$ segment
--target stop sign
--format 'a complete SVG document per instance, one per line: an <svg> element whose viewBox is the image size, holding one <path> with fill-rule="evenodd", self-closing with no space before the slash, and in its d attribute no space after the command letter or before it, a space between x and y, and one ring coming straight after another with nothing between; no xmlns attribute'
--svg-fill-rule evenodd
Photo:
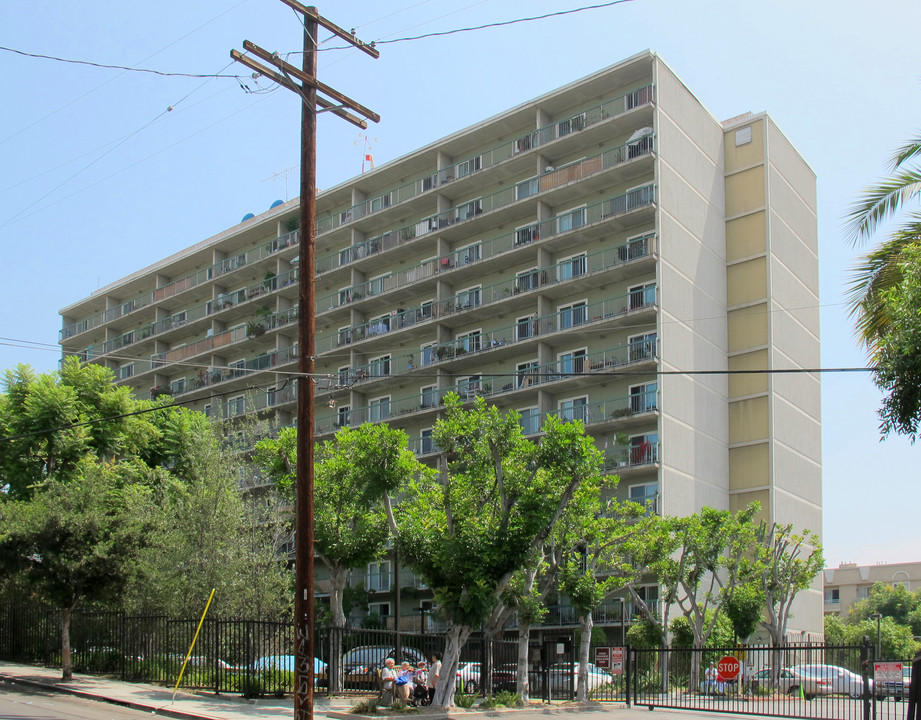
<svg viewBox="0 0 921 720"><path fill-rule="evenodd" d="M733 680L739 675L741 668L741 663L737 658L728 655L722 657L717 664L717 670L721 680L727 681Z"/></svg>

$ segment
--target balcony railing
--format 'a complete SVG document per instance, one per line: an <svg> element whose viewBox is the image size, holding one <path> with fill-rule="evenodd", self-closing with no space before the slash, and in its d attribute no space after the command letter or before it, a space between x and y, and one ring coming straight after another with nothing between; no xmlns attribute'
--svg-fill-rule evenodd
<svg viewBox="0 0 921 720"><path fill-rule="evenodd" d="M646 288L641 295L635 292L589 304L574 304L556 312L519 321L514 324L474 335L467 335L437 346L427 356L423 354L419 365L430 364L438 360L479 352L504 345L531 340L537 337L571 329L593 322L611 319L641 310L656 307L649 294L655 292ZM404 309L354 327L339 330L336 334L318 338L316 342L316 353L321 354L372 338L409 328L418 324L500 300L516 293L520 284L517 278L485 289L467 290L433 306ZM533 288L574 280L584 274L553 280L545 269Z"/></svg>
<svg viewBox="0 0 921 720"><path fill-rule="evenodd" d="M375 213L498 164L524 152L537 148L566 135L581 131L598 123L653 102L653 87L651 84L578 112L569 117L557 120L536 130L477 155L451 165L436 172L427 174L350 207L340 207L317 220L317 234L323 233Z"/></svg>
<svg viewBox="0 0 921 720"><path fill-rule="evenodd" d="M455 251L438 259L427 261L419 265L365 282L322 297L317 300L316 309L318 314L371 297L376 298L392 290L428 280L457 268L477 263L531 242L558 235L558 218L554 218ZM647 256L655 252L655 233L649 233L617 246L586 257L585 273L597 272ZM512 294L531 289L530 276L522 276L496 287L504 295L506 286ZM601 218L601 210L610 209L611 200L607 200L585 208L588 223L596 221ZM553 281L553 275L549 274L543 282ZM557 266L549 266L539 270L548 271Z"/></svg>
<svg viewBox="0 0 921 720"><path fill-rule="evenodd" d="M270 370L278 365L297 360L297 347L292 347L286 349L267 353L246 361L241 365L230 368L203 370L198 373L171 381L168 386L168 392L171 396L176 397L198 390L265 370Z"/></svg>
<svg viewBox="0 0 921 720"><path fill-rule="evenodd" d="M316 271L318 275L378 253L392 249L402 244L472 219L478 216L536 196L540 193L570 182L603 172L622 163L651 153L653 149L653 136L646 136L631 143L608 150L601 154L530 179L488 195L467 200L446 211L425 218L412 224L396 228L317 260ZM601 208L600 217L614 216L654 203L654 185L648 184L611 199L608 206ZM557 217L557 233L570 229L560 222L572 216L571 211ZM635 155L630 150L634 145L638 148Z"/></svg>
<svg viewBox="0 0 921 720"><path fill-rule="evenodd" d="M605 452L604 469L609 471L620 469L654 465L659 462L659 443L647 442L639 445L623 448L616 448Z"/></svg>
<svg viewBox="0 0 921 720"><path fill-rule="evenodd" d="M477 397L490 398L541 385L558 382L587 373L625 366L654 359L657 355L657 342L648 338L640 349L635 342L603 351L522 370L510 368L508 373L474 376L460 380L453 385L441 388L433 388L402 398L376 399L374 403L344 412L340 410L317 417L316 433L325 433L343 425L355 426L367 422L377 422L412 413L428 411L439 407L443 398L450 392L457 393L462 399L471 400ZM632 416L635 396L626 396L589 405L550 411L566 420L579 419L588 424L595 424ZM538 432L545 415L541 417L534 432ZM645 412L655 412L656 406L652 405Z"/></svg>
<svg viewBox="0 0 921 720"><path fill-rule="evenodd" d="M298 243L298 232L293 231L245 253L220 262L148 292L142 294L133 299L65 327L60 332L60 339L64 340L75 335L111 322L118 318L202 284L247 265L261 260Z"/></svg>

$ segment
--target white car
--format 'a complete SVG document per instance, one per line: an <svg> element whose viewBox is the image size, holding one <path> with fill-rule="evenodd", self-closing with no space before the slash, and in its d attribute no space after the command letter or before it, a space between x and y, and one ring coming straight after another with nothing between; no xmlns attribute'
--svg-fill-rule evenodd
<svg viewBox="0 0 921 720"><path fill-rule="evenodd" d="M578 684L579 662L575 663L561 663L550 666L550 684L551 690L561 690L569 687L570 680L568 676L572 674L572 687L574 691ZM613 682L613 676L608 672L588 662L587 667L587 690L591 692L597 688Z"/></svg>
<svg viewBox="0 0 921 720"><path fill-rule="evenodd" d="M828 689L823 692L827 694L846 694L853 698L862 697L864 689L864 681L860 675L849 670L837 666L817 664L794 665L790 669L793 673L809 678L825 681L822 685L827 685ZM869 693L873 693L873 680L868 678Z"/></svg>
<svg viewBox="0 0 921 720"><path fill-rule="evenodd" d="M457 675L457 682L456 686L459 691L461 687L461 682L463 682L463 693L468 694L477 692L480 686L481 664L478 662L462 662L458 664Z"/></svg>

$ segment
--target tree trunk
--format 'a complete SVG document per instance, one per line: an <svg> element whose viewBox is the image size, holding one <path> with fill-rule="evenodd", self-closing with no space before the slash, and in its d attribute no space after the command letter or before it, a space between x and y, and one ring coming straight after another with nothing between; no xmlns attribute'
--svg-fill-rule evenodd
<svg viewBox="0 0 921 720"><path fill-rule="evenodd" d="M517 677L517 692L523 704L528 704L530 701L529 693L530 689L529 684L529 660L528 656L530 635L530 623L523 622L519 621L518 636Z"/></svg>
<svg viewBox="0 0 921 720"><path fill-rule="evenodd" d="M435 690L435 695L433 701L433 706L448 707L453 706L456 683L456 678L460 652L469 637L471 630L470 626L456 625L450 625L446 634L446 646L441 669Z"/></svg>
<svg viewBox="0 0 921 720"><path fill-rule="evenodd" d="M62 608L61 613L61 629L62 651L62 681L71 681L73 674L70 635L70 624L72 608Z"/></svg>
<svg viewBox="0 0 921 720"><path fill-rule="evenodd" d="M346 621L343 609L343 596L347 578L347 569L339 567L329 567L330 577L330 606L332 618L332 626L330 630L330 650L328 670L329 692L332 694L342 692L344 684L344 676L342 662L342 642Z"/></svg>
<svg viewBox="0 0 921 720"><path fill-rule="evenodd" d="M588 699L588 669L593 621L592 614L590 611L580 615L580 631L581 635L578 656L579 668L577 680L576 695L577 702L586 702Z"/></svg>

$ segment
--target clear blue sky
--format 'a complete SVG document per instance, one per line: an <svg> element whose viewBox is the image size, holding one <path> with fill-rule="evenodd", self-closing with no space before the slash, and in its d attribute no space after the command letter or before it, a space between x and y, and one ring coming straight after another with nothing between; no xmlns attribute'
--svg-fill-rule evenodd
<svg viewBox="0 0 921 720"><path fill-rule="evenodd" d="M320 79L380 113L383 122L367 131L378 164L647 48L658 51L719 120L761 109L770 113L818 175L823 366L863 366L842 302L847 273L858 253L844 242L841 218L858 191L882 173L892 149L921 129L921 46L914 35L921 22L919 1L858 2L633 0L616 6L544 20L426 40L381 45L377 62L356 51L331 50L321 54ZM297 170L285 185L283 170L297 166L299 106L288 91L246 94L233 79L168 78L52 62L0 52L4 99L0 125L0 242L4 282L0 283L0 370L26 361L42 372L57 367L58 310L102 286L238 223L245 213L265 211L274 200L296 196ZM0 45L34 53L184 73L243 75L249 89L271 88L269 81L252 82L241 66L229 66L229 51L247 39L282 54L302 48L297 16L278 0L129 3L119 0L70 3L35 0L6 8L0 28ZM880 443L877 428L878 393L867 375L823 376L824 538L828 565L921 560L917 450L898 437ZM588 0L479 1L453 0L340 0L318 9L368 42L491 23L578 7ZM361 172L362 149L357 128L326 114L320 119L319 185L327 188Z"/></svg>

